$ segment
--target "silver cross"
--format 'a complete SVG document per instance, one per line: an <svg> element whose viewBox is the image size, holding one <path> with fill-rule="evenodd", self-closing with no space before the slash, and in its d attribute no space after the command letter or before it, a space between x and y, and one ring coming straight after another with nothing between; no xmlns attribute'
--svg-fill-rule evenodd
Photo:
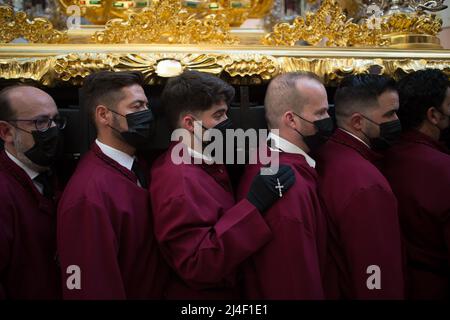
<svg viewBox="0 0 450 320"><path fill-rule="evenodd" d="M277 186L275 186L276 190L277 188L279 192L279 196L281 199L282 195L283 195L281 190L285 187L284 186L280 184L280 182L278 178L277 179Z"/></svg>

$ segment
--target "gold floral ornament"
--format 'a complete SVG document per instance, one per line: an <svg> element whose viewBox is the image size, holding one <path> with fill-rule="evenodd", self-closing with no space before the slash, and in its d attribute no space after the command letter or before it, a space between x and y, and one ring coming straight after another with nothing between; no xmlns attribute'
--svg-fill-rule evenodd
<svg viewBox="0 0 450 320"><path fill-rule="evenodd" d="M428 14L421 12L408 14L402 13L396 13L384 19L381 27L383 34L394 33L410 33L425 34L435 36L439 33L442 27L442 20L433 14Z"/></svg>
<svg viewBox="0 0 450 320"><path fill-rule="evenodd" d="M406 34L417 35L436 36L441 29L443 21L434 14L429 14L422 11L407 13L396 13L380 17L370 17L359 24L354 23L345 15L341 6L334 0L325 0L319 9L316 14L308 12L305 19L301 17L297 17L292 24L284 23L280 23L274 26L273 31L265 36L261 41L267 45L285 45L292 46L300 41L304 41L307 45L321 45L335 47L358 46L384 46L392 44L390 36L397 34Z"/></svg>
<svg viewBox="0 0 450 320"><path fill-rule="evenodd" d="M380 46L386 45L388 41L382 38L381 30L373 29L353 23L352 19L348 19L344 13L342 8L338 3L333 0L325 0L316 13L308 12L305 18L300 17L296 17L292 24L286 23L279 23L274 26L273 31L265 36L262 40L263 44L270 45L282 45L293 46L298 42L303 41L310 45L321 45L333 47L343 47L355 45Z"/></svg>
<svg viewBox="0 0 450 320"><path fill-rule="evenodd" d="M151 7L143 10L142 12L130 14L127 20L119 19L113 19L107 22L104 30L96 32L93 36L93 40L98 43L167 43L196 44L200 43L219 44L232 44L238 42L238 38L230 35L230 26L225 15L221 14L210 14L198 19L195 14L191 14L183 8L178 0L161 0L153 2Z"/></svg>
<svg viewBox="0 0 450 320"><path fill-rule="evenodd" d="M8 43L18 38L23 38L32 43L63 43L68 39L66 33L61 31L55 30L51 22L44 18L34 18L33 20L29 20L25 12L14 12L14 10L11 6L2 5L0 8L0 43Z"/></svg>

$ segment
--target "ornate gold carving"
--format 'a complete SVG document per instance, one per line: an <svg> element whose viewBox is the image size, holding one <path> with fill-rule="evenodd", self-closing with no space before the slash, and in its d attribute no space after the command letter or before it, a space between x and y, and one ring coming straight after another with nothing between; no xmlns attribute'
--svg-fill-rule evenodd
<svg viewBox="0 0 450 320"><path fill-rule="evenodd" d="M110 53L69 53L57 56L20 58L0 58L0 79L25 79L34 80L44 85L53 86L66 83L76 85L82 84L84 78L91 73L101 70L121 71L126 70L137 70L143 73L147 84L159 83L164 73L158 75L158 66L162 61L169 60L180 63L182 69L196 70L222 76L234 84L256 84L267 81L280 73L292 71L312 71L322 78L327 85L334 85L338 80L347 75L357 73L374 73L395 76L426 68L438 68L450 74L450 53L441 53L433 51L426 54L422 51L415 53L409 52L410 57L393 56L394 51L377 51L376 55L372 58L370 51L348 51L344 49L317 49L313 51L299 48L285 53L271 49L272 53L258 54L253 51L245 53L245 50L229 50L225 53L182 53L172 52L154 53L150 52L140 53L128 53L124 52Z"/></svg>
<svg viewBox="0 0 450 320"><path fill-rule="evenodd" d="M132 1L135 3L128 3L134 5L133 7L129 7L124 3L121 4L122 6L115 6L115 2L120 5L119 1L114 0L110 0L92 1L94 3L99 3L97 4L90 4L90 0L57 0L60 7L66 12L67 8L72 5L76 5L80 7L81 11L81 15L89 21L94 24L105 24L109 20L115 18L126 18L130 13L137 12L141 11L143 8L136 6L136 1ZM147 1L143 0L140 3L144 3ZM148 7L147 3L144 7Z"/></svg>
<svg viewBox="0 0 450 320"><path fill-rule="evenodd" d="M278 73L279 66L276 59L270 56L259 55L251 54L243 54L238 56L233 59L229 59L229 62L224 65L224 71L228 73L232 77L252 77L257 76L263 80L267 80L271 79L274 75Z"/></svg>
<svg viewBox="0 0 450 320"><path fill-rule="evenodd" d="M269 13L273 6L274 2L274 0L253 0L252 3L252 10L250 11L249 18L263 18L265 15Z"/></svg>
<svg viewBox="0 0 450 320"><path fill-rule="evenodd" d="M335 47L358 46L385 46L390 44L389 35L401 33L418 34L435 36L441 30L442 20L434 15L427 14L422 12L410 13L396 13L384 17L368 19L362 24L356 24L346 17L341 6L334 0L325 0L322 4L316 14L308 12L305 19L301 17L297 17L292 24L284 23L280 23L275 25L272 32L268 34L262 39L262 43L268 45L283 45L294 46L298 41L303 41L310 45L321 45ZM372 21L372 19L380 19L377 21Z"/></svg>
<svg viewBox="0 0 450 320"><path fill-rule="evenodd" d="M189 14L186 10L181 8L181 3L177 0L161 0L153 2L151 7L138 13L132 13L127 20L117 19L110 20L106 25L104 31L96 32L93 37L95 42L100 43L187 43L196 44L200 43L227 44L237 43L238 39L230 35L230 27L224 14L210 14L201 19L197 19L194 14Z"/></svg>
<svg viewBox="0 0 450 320"><path fill-rule="evenodd" d="M177 61L181 66L182 70L188 69L215 74L220 74L224 67L218 62L223 60L223 57L219 55L191 54L129 54L125 55L119 54L121 55L113 55L118 63L114 65L113 70L118 71L127 70L140 71L144 76L147 83L152 84L156 82L158 74L157 69L158 65L161 61L168 60Z"/></svg>
<svg viewBox="0 0 450 320"><path fill-rule="evenodd" d="M316 13L308 12L305 18L300 17L296 17L292 24L284 23L279 23L274 26L273 31L265 36L262 40L263 44L270 45L285 45L292 46L300 41L304 41L310 45L320 45L338 47L342 47L355 45L378 46L382 46L387 44L387 40L383 39L381 31L374 29L370 29L365 25L359 25L352 22L352 19L347 18L339 4L333 0L325 0L319 9Z"/></svg>
<svg viewBox="0 0 450 320"><path fill-rule="evenodd" d="M56 58L53 68L53 72L56 80L59 80L65 82L69 81L73 84L78 85L82 84L84 78L94 72L104 70L113 70L113 68L118 62L118 58L109 54L102 54L86 53L84 54L69 54Z"/></svg>
<svg viewBox="0 0 450 320"><path fill-rule="evenodd" d="M317 58L305 58L283 57L284 58L279 58L280 72L287 72L303 70L312 72L320 76L324 82L330 85L336 84L339 80L348 75L355 74L364 73L381 74L385 73L385 68L383 59L374 59L338 58L325 58L321 59Z"/></svg>
<svg viewBox="0 0 450 320"><path fill-rule="evenodd" d="M21 37L33 43L62 43L66 41L67 37L66 33L54 29L52 23L46 19L42 18L34 18L33 20L29 20L25 12L14 12L13 7L2 5L0 8L0 43L7 43Z"/></svg>
<svg viewBox="0 0 450 320"><path fill-rule="evenodd" d="M382 34L398 33L402 33L423 34L436 36L441 29L442 25L442 20L435 15L431 15L423 13L413 13L409 14L401 13L397 13L383 19L383 23L381 24Z"/></svg>
<svg viewBox="0 0 450 320"><path fill-rule="evenodd" d="M199 14L224 13L228 18L230 25L234 26L238 26L244 22L248 17L253 18L261 18L269 12L272 7L274 0L219 0L215 1L201 0L178 0L188 12ZM90 4L91 0L57 0L60 7L65 11L70 5L78 5L81 9L81 15L94 24L104 24L111 19L119 18L126 19L130 13L136 13L151 5L152 1L143 0L137 1L121 1L111 0L91 1L96 4Z"/></svg>

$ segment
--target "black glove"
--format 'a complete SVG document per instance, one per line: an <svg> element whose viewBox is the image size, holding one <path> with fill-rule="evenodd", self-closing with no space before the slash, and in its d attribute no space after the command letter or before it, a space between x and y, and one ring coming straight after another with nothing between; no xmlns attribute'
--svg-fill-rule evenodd
<svg viewBox="0 0 450 320"><path fill-rule="evenodd" d="M291 167L287 165L280 165L278 172L272 175L263 175L259 174L254 178L247 196L248 201L251 203L262 213L271 207L276 200L280 198L280 194L282 195L286 193L289 188L295 183L295 174ZM278 188L278 180L280 187Z"/></svg>

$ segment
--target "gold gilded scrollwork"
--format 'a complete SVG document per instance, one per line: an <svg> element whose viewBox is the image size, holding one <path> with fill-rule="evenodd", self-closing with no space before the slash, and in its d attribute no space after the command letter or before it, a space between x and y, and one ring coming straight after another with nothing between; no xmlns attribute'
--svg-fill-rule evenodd
<svg viewBox="0 0 450 320"><path fill-rule="evenodd" d="M103 31L96 32L93 37L94 41L98 43L167 43L196 44L200 43L221 44L232 44L238 42L238 38L230 35L230 26L225 15L221 14L211 14L201 18L197 18L195 14L190 14L184 9L182 9L180 2L176 0L160 0L153 3L151 7L140 12L130 14L128 20L118 19L113 19L107 22Z"/></svg>
<svg viewBox="0 0 450 320"><path fill-rule="evenodd" d="M147 84L158 83L162 78L176 75L186 69L202 71L224 77L234 84L257 84L268 81L280 73L292 71L312 71L322 78L327 85L334 85L344 76L356 73L368 73L385 74L397 77L397 76L426 68L438 68L450 74L450 56L443 58L392 58L387 52L386 57L373 58L347 55L335 58L332 54L320 57L278 56L266 54L244 53L232 53L228 54L216 53L205 54L201 53L143 53L139 54L117 53L69 53L64 55L35 58L18 59L14 58L0 59L0 78L5 79L16 79L33 80L47 86L54 86L64 84L80 85L85 77L94 72L102 70L122 71L129 70L137 70L143 72Z"/></svg>
<svg viewBox="0 0 450 320"><path fill-rule="evenodd" d="M338 3L333 0L325 0L316 13L308 12L305 18L300 17L296 17L292 24L286 23L279 23L274 26L272 32L266 35L262 40L263 44L270 45L283 45L292 46L301 41L303 41L310 45L321 45L335 47L342 47L356 45L379 46L383 46L387 44L387 40L383 39L381 30L371 29L364 25L363 26L353 23L352 19L348 19L344 13L342 8Z"/></svg>
<svg viewBox="0 0 450 320"><path fill-rule="evenodd" d="M27 18L26 12L14 12L13 8L5 5L0 5L0 43L8 43L18 38L23 38L32 43L62 43L68 40L65 32L59 31L54 29L52 23L48 20L44 18L35 18L31 20Z"/></svg>
<svg viewBox="0 0 450 320"><path fill-rule="evenodd" d="M308 12L305 18L300 17L296 17L292 24L286 23L279 23L274 26L272 32L268 34L262 39L262 43L268 45L279 45L292 46L302 41L310 45L320 45L332 47L367 46L383 47L389 45L390 41L388 36L392 34L403 33L428 35L435 36L441 30L442 20L435 15L422 12L408 13L395 13L391 15L373 19L380 19L374 22L370 18L359 24L353 23L352 19L348 19L340 5L334 0L325 0L319 9L316 13Z"/></svg>

